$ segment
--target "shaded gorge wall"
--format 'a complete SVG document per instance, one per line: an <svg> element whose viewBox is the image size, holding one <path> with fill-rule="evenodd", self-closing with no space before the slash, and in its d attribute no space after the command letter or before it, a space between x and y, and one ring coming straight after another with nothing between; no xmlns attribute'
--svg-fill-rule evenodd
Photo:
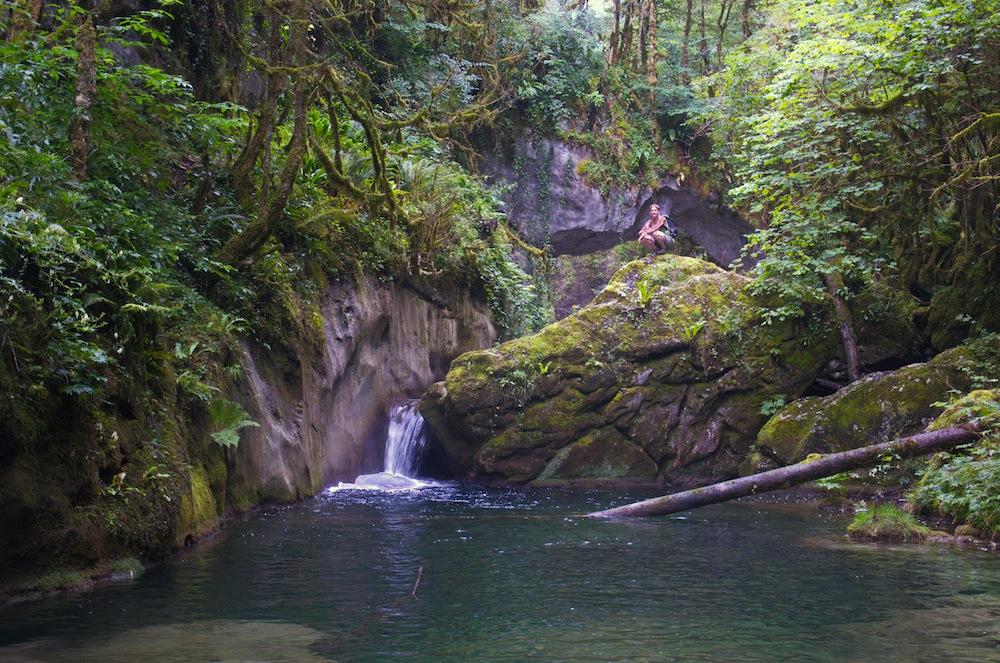
<svg viewBox="0 0 1000 663"><path fill-rule="evenodd" d="M426 386L443 376L451 360L463 352L491 345L497 337L486 305L465 289L422 282L387 282L364 278L356 283L325 286L310 302L290 296L259 303L271 316L269 336L224 343L201 377L214 398L237 403L256 424L239 428L239 445L224 448L212 436L220 427L207 402L185 392L171 366L168 348L153 350L145 374L125 370L100 393L82 398L53 394L40 401L31 414L0 425L0 594L19 590L23 578L58 568L99 568L109 560L131 557L156 559L213 531L226 517L268 502L284 502L314 494L330 483L381 468L387 408L396 400L419 395Z"/></svg>

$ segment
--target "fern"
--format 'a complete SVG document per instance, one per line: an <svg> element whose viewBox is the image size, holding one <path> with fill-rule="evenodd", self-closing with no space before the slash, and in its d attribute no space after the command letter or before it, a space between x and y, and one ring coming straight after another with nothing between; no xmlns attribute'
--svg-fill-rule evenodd
<svg viewBox="0 0 1000 663"><path fill-rule="evenodd" d="M248 427L259 427L258 423L250 419L249 415L238 403L225 399L215 399L208 405L208 413L216 430L211 433L211 437L219 444L225 447L235 447L239 442L239 430Z"/></svg>

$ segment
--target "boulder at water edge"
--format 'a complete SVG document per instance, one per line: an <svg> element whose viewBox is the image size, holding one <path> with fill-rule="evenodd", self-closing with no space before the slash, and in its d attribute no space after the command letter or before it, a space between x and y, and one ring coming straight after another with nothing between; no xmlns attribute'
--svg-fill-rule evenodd
<svg viewBox="0 0 1000 663"><path fill-rule="evenodd" d="M508 342L492 349L467 353L454 360L445 380L430 387L420 407L454 471L470 476L518 481L610 480L663 480L680 483L733 476L767 417L760 412L765 401L779 396L793 398L802 394L837 349L832 333L820 338L791 323L769 327L766 334L741 331L735 309L747 278L698 259L670 255L633 261L622 267L593 303L536 334Z"/></svg>
<svg viewBox="0 0 1000 663"><path fill-rule="evenodd" d="M799 399L780 410L761 430L743 471L748 474L798 462L813 453L833 453L884 442L921 431L942 412L951 395L969 390L978 366L990 361L1000 363L1000 351L995 345L983 342L972 348L963 346L941 353L928 362L906 366L894 371L870 374L829 396Z"/></svg>

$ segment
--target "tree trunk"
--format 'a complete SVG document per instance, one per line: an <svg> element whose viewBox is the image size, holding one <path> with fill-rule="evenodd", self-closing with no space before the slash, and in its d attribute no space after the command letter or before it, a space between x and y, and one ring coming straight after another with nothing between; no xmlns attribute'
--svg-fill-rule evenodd
<svg viewBox="0 0 1000 663"><path fill-rule="evenodd" d="M700 0L699 29L699 51L702 62L702 75L708 75L711 70L711 65L706 27L706 0ZM710 96L714 96L709 89Z"/></svg>
<svg viewBox="0 0 1000 663"><path fill-rule="evenodd" d="M974 441L980 437L978 426L968 425L947 428L843 452L826 455L816 460L807 460L793 465L670 495L646 500L602 511L590 513L589 517L608 518L666 515L751 495L783 489L847 471L877 465L887 454L903 458L924 455Z"/></svg>
<svg viewBox="0 0 1000 663"><path fill-rule="evenodd" d="M742 36L744 40L749 39L752 33L751 16L753 5L752 0L744 0L742 5L741 14L741 22Z"/></svg>
<svg viewBox="0 0 1000 663"><path fill-rule="evenodd" d="M834 304L835 312L839 325L841 338L847 366L849 381L853 382L861 378L862 371L862 365L858 343L854 332L852 319L849 307L839 292L844 285L842 276L835 272L829 272L823 276L829 294Z"/></svg>
<svg viewBox="0 0 1000 663"><path fill-rule="evenodd" d="M630 58L633 41L633 26L632 24L635 12L634 9L637 0L626 0L625 5L625 16L619 44L619 48L617 56L617 62L623 62L627 64Z"/></svg>
<svg viewBox="0 0 1000 663"><path fill-rule="evenodd" d="M257 113L256 129L233 166L232 180L237 197L243 204L250 204L254 192L254 180L251 173L260 155L272 139L276 118L278 98L286 75L275 67L266 73L264 98ZM271 62L278 62L280 57L281 44L281 22L277 11L269 11L268 18L270 25L270 32L268 42L268 56Z"/></svg>
<svg viewBox="0 0 1000 663"><path fill-rule="evenodd" d="M647 6L648 18L647 17L648 24L646 37L647 43L647 60L646 64L647 84L651 87L656 85L657 81L657 75L656 68L658 56L657 49L657 22L658 18L656 4L655 0L648 0ZM650 89L650 99L651 105L655 100L655 93Z"/></svg>
<svg viewBox="0 0 1000 663"><path fill-rule="evenodd" d="M609 41L607 61L609 66L617 63L620 35L621 15L621 0L613 0L613 25L611 35Z"/></svg>
<svg viewBox="0 0 1000 663"><path fill-rule="evenodd" d="M723 50L725 42L725 37L727 33L732 14L732 9L736 0L723 0L720 5L720 12L717 21L717 28L718 32L716 44L716 71L722 71L722 64Z"/></svg>
<svg viewBox="0 0 1000 663"><path fill-rule="evenodd" d="M89 15L80 27L77 37L77 49L78 55L76 89L74 104L74 114L69 127L69 138L71 153L71 162L75 179L81 181L86 178L89 149L89 132L91 120L91 110L96 89L96 35L92 19Z"/></svg>
<svg viewBox="0 0 1000 663"><path fill-rule="evenodd" d="M23 40L33 34L41 15L43 7L43 0L21 0L13 3L10 9L10 20L7 37L9 41L14 42Z"/></svg>
<svg viewBox="0 0 1000 663"><path fill-rule="evenodd" d="M686 0L686 9L681 52L681 75L682 81L686 84L690 82L690 74L689 70L690 64L690 36L693 20L693 0Z"/></svg>

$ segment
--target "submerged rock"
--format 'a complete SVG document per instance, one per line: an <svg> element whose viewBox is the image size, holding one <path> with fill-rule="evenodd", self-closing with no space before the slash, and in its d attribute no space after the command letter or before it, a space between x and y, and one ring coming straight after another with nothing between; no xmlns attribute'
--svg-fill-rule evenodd
<svg viewBox="0 0 1000 663"><path fill-rule="evenodd" d="M590 305L534 335L511 341L490 350L466 353L453 362L445 380L433 386L425 395L420 408L456 472L519 481L587 478L684 481L692 477L719 478L733 475L766 418L761 412L762 403L779 395L797 397L810 385L837 348L833 334L818 338L789 323L772 325L765 334L749 335L732 320L746 277L697 259L668 255L634 261L624 266Z"/></svg>
<svg viewBox="0 0 1000 663"><path fill-rule="evenodd" d="M894 371L870 374L829 396L804 398L794 401L774 415L761 430L743 471L747 474L801 461L813 453L832 453L888 441L901 436L919 432L944 409L939 403L946 400L948 392L953 389L966 390L969 385L969 375L963 368L968 351L958 348L939 355L927 363L910 365Z"/></svg>

